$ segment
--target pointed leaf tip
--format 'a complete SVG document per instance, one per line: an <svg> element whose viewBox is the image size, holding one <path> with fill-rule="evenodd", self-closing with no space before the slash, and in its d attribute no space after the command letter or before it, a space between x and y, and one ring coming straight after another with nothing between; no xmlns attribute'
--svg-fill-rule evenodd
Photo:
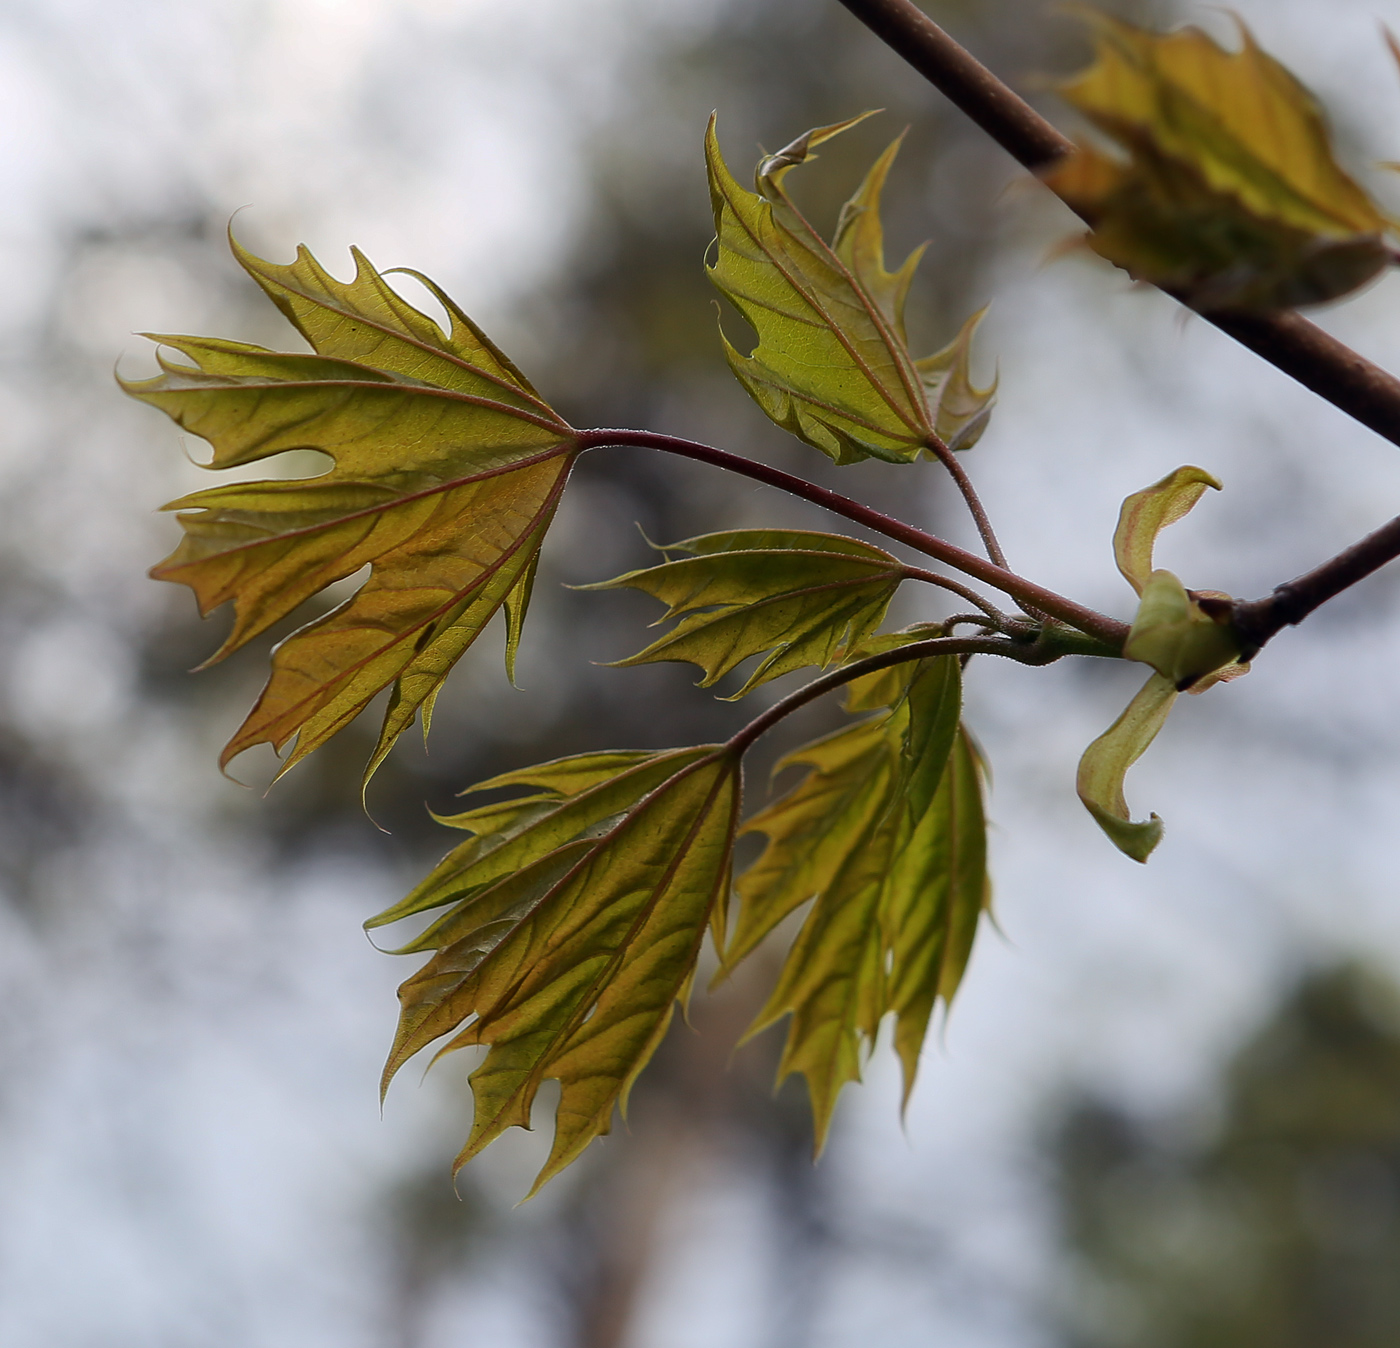
<svg viewBox="0 0 1400 1348"><path fill-rule="evenodd" d="M669 606L660 622L679 620L672 630L635 655L615 663L625 666L660 661L688 661L705 671L699 686L709 687L754 655L764 656L734 698L742 697L762 684L803 666L829 666L848 646L865 640L881 622L905 573L897 559L878 547L838 535L786 530L738 530L702 536L669 546L665 551L691 554L584 588L636 588Z"/></svg>
<svg viewBox="0 0 1400 1348"><path fill-rule="evenodd" d="M971 742L959 724L960 670L956 659L945 657L901 666L872 677L855 701L862 709L883 698L889 708L792 753L781 766L806 766L809 774L796 787L745 823L743 831L765 834L766 850L736 881L741 910L723 960L726 971L753 951L775 927L808 902L812 904L771 997L748 1031L749 1035L790 1016L779 1076L797 1072L806 1078L814 1113L818 1151L826 1138L838 1095L847 1082L857 1080L884 1016L895 1017L895 1047L903 1067L906 1101L935 1002L951 1000L967 962L987 894L983 777Z"/></svg>
<svg viewBox="0 0 1400 1348"><path fill-rule="evenodd" d="M1134 860L1144 863L1162 838L1163 824L1154 813L1147 821L1133 821L1124 797L1124 779L1129 768L1139 759L1159 732L1178 694L1173 681L1155 672L1111 727L1085 750L1079 765L1076 784L1080 799L1115 847Z"/></svg>
<svg viewBox="0 0 1400 1348"><path fill-rule="evenodd" d="M1207 488L1221 490L1221 483L1204 469L1189 465L1178 468L1151 486L1126 498L1122 504L1113 542L1115 557L1119 570L1141 597L1153 569L1153 555L1157 538L1162 530L1181 519L1193 508Z"/></svg>
<svg viewBox="0 0 1400 1348"><path fill-rule="evenodd" d="M715 908L726 900L739 790L739 762L721 745L663 752L586 754L495 779L477 788L534 787L533 794L471 811L448 822L474 832L406 900L374 921L375 925L441 906L447 910L403 952L431 952L431 959L400 988L401 1023L385 1069L385 1083L411 1055L450 1035L439 1056L470 1045L488 1048L472 1077L474 1125L457 1162L458 1169L511 1126L528 1126L538 1087L549 1078L561 1082L553 1146L531 1194L579 1156L593 1138L610 1131L612 1115L664 1036L676 1002L684 997Z"/></svg>

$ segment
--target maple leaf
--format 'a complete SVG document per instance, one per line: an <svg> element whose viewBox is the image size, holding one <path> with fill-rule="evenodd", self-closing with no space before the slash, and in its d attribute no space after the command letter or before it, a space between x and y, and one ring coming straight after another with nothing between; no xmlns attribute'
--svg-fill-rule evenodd
<svg viewBox="0 0 1400 1348"><path fill-rule="evenodd" d="M681 618L678 626L637 654L615 663L625 666L658 661L689 661L705 671L699 686L709 687L749 657L767 652L735 698L785 673L810 664L824 667L875 632L907 569L886 550L846 537L806 531L741 530L704 535L667 546L663 551L693 554L582 588L603 589L626 587L642 590L669 605L660 622Z"/></svg>
<svg viewBox="0 0 1400 1348"><path fill-rule="evenodd" d="M749 393L773 422L842 464L873 457L892 462L911 462L938 440L955 449L971 446L985 428L995 388L977 389L969 379L968 352L979 315L973 317L945 350L918 361L907 350L903 310L921 248L912 253L894 274L885 270L878 200L900 141L885 150L842 212L832 245L825 244L788 198L782 181L792 168L813 158L811 149L864 119L865 115L807 132L757 166L754 193L742 188L724 165L712 116L705 144L717 238L717 257L708 267L710 278L758 333L758 345L748 357L740 354L720 332L729 365Z"/></svg>
<svg viewBox="0 0 1400 1348"><path fill-rule="evenodd" d="M752 951L785 918L811 900L812 907L788 955L776 988L748 1032L750 1036L791 1014L778 1078L800 1071L808 1082L821 1149L841 1086L860 1077L861 1062L887 1012L896 1017L895 1045L903 1066L906 1103L913 1085L920 1051L935 1001L950 1001L960 980L988 894L981 772L977 756L959 722L961 671L956 657L939 657L870 675L852 685L846 708L853 712L891 703L889 709L799 749L778 764L811 769L800 785L745 823L741 831L766 834L767 848L736 882L742 907L724 957L726 971ZM928 635L922 632L882 637L858 655Z"/></svg>
<svg viewBox="0 0 1400 1348"><path fill-rule="evenodd" d="M1196 27L1161 36L1104 15L1092 14L1098 46L1094 65L1061 88L1061 94L1124 151L1119 159L1087 144L1043 175L1051 188L1095 227L1087 240L1093 249L1137 278L1155 283L1202 309L1266 309L1318 303L1342 296L1373 277L1392 260L1383 236L1392 223L1333 158L1325 116L1315 98L1287 69L1260 49L1242 23L1240 51L1229 52Z"/></svg>
<svg viewBox="0 0 1400 1348"><path fill-rule="evenodd" d="M122 386L213 445L212 469L234 468L294 449L316 449L331 457L334 468L318 477L243 483L198 492L170 503L185 531L184 541L152 574L193 588L203 614L232 601L234 628L209 663L222 659L332 584L370 566L369 577L350 599L295 632L275 649L270 678L252 711L223 751L221 764L260 742L280 750L295 737L282 773L345 726L386 686L392 691L366 781L421 708L426 728L433 700L451 668L499 609L507 613L506 658L512 668L541 543L576 455L575 433L538 395L521 373L433 283L413 272L451 315L448 333L397 295L357 249L355 278L346 284L329 275L303 247L289 266L259 260L231 240L236 258L310 344L315 354L285 354L235 342L180 336L154 337L192 363L161 359L162 375Z"/></svg>
<svg viewBox="0 0 1400 1348"><path fill-rule="evenodd" d="M611 1117L666 1032L675 1004L686 996L705 931L727 896L740 786L738 757L719 745L661 752L587 754L496 777L472 790L525 787L533 794L442 820L474 834L404 901L365 925L373 927L451 902L450 910L399 953L435 951L427 964L401 986L402 1018L384 1073L385 1087L404 1060L447 1033L457 1032L437 1056L467 1046L488 1045L488 1053L470 1077L475 1105L473 1128L456 1164L458 1169L510 1126L529 1127L532 1101L544 1079L561 1082L553 1146L532 1193L610 1128Z"/></svg>

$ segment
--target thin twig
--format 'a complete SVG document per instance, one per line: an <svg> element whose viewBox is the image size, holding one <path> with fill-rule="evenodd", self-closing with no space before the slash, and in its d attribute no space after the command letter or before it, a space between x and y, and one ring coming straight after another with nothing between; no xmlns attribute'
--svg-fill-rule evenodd
<svg viewBox="0 0 1400 1348"><path fill-rule="evenodd" d="M1060 657L1060 653L1048 651L1034 643L992 638L964 638L940 637L912 643L833 670L781 699L757 717L729 740L726 747L733 753L742 754L754 741L788 715L817 698L862 676L902 663L936 656L986 654L1003 656L1028 665L1046 664Z"/></svg>
<svg viewBox="0 0 1400 1348"><path fill-rule="evenodd" d="M933 585L955 594L973 604L1000 629L1015 621L1011 616L1001 611L970 588L950 578L919 568L906 566L902 572L906 578Z"/></svg>
<svg viewBox="0 0 1400 1348"><path fill-rule="evenodd" d="M783 471L707 445L654 432L622 429L598 429L578 432L573 442L582 450L611 446L633 446L658 450L707 463L750 478L809 501L946 564L1015 598L1021 605L1033 607L1120 651L1129 631L1128 625L1091 609L944 540L854 500Z"/></svg>
<svg viewBox="0 0 1400 1348"><path fill-rule="evenodd" d="M926 448L936 456L953 478L976 525L979 534L990 559L997 565L1006 570L1010 569L1003 551L1000 546L987 513L968 475L951 448L937 434L930 434L925 441Z"/></svg>
<svg viewBox="0 0 1400 1348"><path fill-rule="evenodd" d="M1073 150L1073 144L908 0L840 0L845 7L945 95L1025 167L1036 173ZM1203 312L1202 317L1258 355L1387 440L1400 446L1400 381L1294 312L1257 313Z"/></svg>
<svg viewBox="0 0 1400 1348"><path fill-rule="evenodd" d="M992 621L979 613L964 613L951 615L939 621L939 625L950 635L957 626L973 626L985 632L996 631L1008 636L1016 637L1025 636L1034 631L1034 626L1010 617L1004 625Z"/></svg>
<svg viewBox="0 0 1400 1348"><path fill-rule="evenodd" d="M1313 569L1278 587L1267 597L1252 601L1235 601L1231 607L1231 623L1246 645L1245 656L1250 657L1283 627L1298 624L1318 607L1380 568L1400 554L1400 516Z"/></svg>

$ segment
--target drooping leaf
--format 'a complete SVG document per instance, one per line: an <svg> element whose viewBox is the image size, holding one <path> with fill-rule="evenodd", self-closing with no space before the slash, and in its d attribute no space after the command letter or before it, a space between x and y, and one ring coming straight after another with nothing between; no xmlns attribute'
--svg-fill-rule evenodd
<svg viewBox="0 0 1400 1348"><path fill-rule="evenodd" d="M1052 188L1094 225L1089 245L1136 278L1159 284L1201 309L1270 309L1323 302L1344 295L1373 277L1391 260L1383 237L1391 223L1333 157L1325 116L1313 95L1282 65L1262 51L1241 23L1241 50L1230 53L1197 27L1159 35L1095 13L1096 62L1061 88L1062 95L1117 144L1119 158L1086 144L1044 176Z"/></svg>
<svg viewBox="0 0 1400 1348"><path fill-rule="evenodd" d="M507 664L512 665L538 553L574 458L574 433L452 301L423 279L451 316L450 333L401 299L356 249L356 277L346 284L329 275L303 247L286 267L258 259L234 243L237 259L312 345L315 354L284 354L234 342L186 337L157 337L191 363L161 359L163 375L122 385L213 445L212 469L233 468L297 448L323 451L335 466L318 477L244 483L198 492L171 503L186 533L183 543L151 574L191 586L204 613L232 601L234 629L211 661L223 658L335 582L370 566L369 577L351 598L286 639L274 652L271 677L253 710L225 749L222 762L261 742L279 749L296 737L282 772L345 726L386 686L392 691L368 777L421 707L428 709L449 670L498 609L507 609Z"/></svg>
<svg viewBox="0 0 1400 1348"><path fill-rule="evenodd" d="M584 588L603 589L626 587L640 589L669 605L660 622L681 619L676 628L637 654L616 663L625 666L658 661L689 661L705 670L700 686L707 688L754 654L768 653L735 697L740 697L761 684L805 665L825 666L868 637L880 623L906 571L896 558L878 547L841 536L802 531L739 530L691 538L663 550L692 554Z"/></svg>
<svg viewBox="0 0 1400 1348"><path fill-rule="evenodd" d="M1151 743L1162 726L1179 691L1212 683L1248 671L1239 661L1241 646L1230 625L1228 597L1214 592L1188 592L1173 572L1153 567L1155 544L1160 531L1184 517L1208 488L1220 489L1220 483L1202 468L1184 465L1149 487L1124 499L1114 537L1114 553L1120 571L1140 596L1139 607L1123 649L1124 656L1150 665L1155 672L1112 726L1086 749L1078 768L1077 791L1087 809L1120 851L1143 863L1161 840L1162 822L1155 813L1146 821L1132 821L1123 794L1124 775Z"/></svg>
<svg viewBox="0 0 1400 1348"><path fill-rule="evenodd" d="M1185 465L1123 502L1114 538L1115 559L1121 572L1140 596L1140 605L1124 649L1126 657L1149 664L1182 691L1238 660L1242 647L1230 627L1228 603L1203 607L1200 596L1193 597L1171 571L1153 569L1153 553L1159 532L1191 511L1208 486L1219 491L1220 483L1203 469ZM1209 599L1228 602L1228 597L1212 591Z"/></svg>
<svg viewBox="0 0 1400 1348"><path fill-rule="evenodd" d="M935 1000L949 1001L958 985L987 896L985 838L980 767L969 740L959 726L960 668L955 657L939 657L866 677L851 699L857 709L887 695L892 707L795 752L779 765L811 769L799 786L745 823L743 831L766 834L767 848L737 882L742 907L725 956L726 969L745 957L786 917L813 902L772 995L750 1030L752 1034L791 1014L779 1077L800 1071L808 1082L821 1147L841 1086L860 1077L861 1062L887 1012L896 1017L895 1044L903 1065L906 1102Z"/></svg>
<svg viewBox="0 0 1400 1348"><path fill-rule="evenodd" d="M752 397L774 422L842 464L871 457L909 463L928 451L934 435L957 447L968 447L984 429L995 389L976 389L969 377L967 355L976 318L942 352L917 362L907 350L903 307L921 249L892 274L885 269L878 201L899 141L886 150L843 210L832 245L828 246L793 205L782 184L788 171L812 158L811 149L863 119L859 118L810 131L758 164L754 193L739 186L721 157L713 117L706 135L706 154L717 235L717 255L708 269L712 281L758 333L758 345L748 357L741 354L721 335L731 368Z"/></svg>
<svg viewBox="0 0 1400 1348"><path fill-rule="evenodd" d="M610 1129L612 1114L663 1037L675 1004L686 993L712 910L726 899L739 793L738 759L719 745L653 754L589 754L494 779L477 787L533 786L534 794L444 821L474 833L409 898L367 925L378 925L449 902L454 905L404 951L435 951L421 970L402 985L400 1026L385 1069L385 1085L408 1057L455 1030L440 1054L469 1046L488 1045L488 1053L471 1075L475 1120L458 1168L513 1124L528 1127L535 1094L547 1078L561 1082L554 1143L535 1190Z"/></svg>
<svg viewBox="0 0 1400 1348"><path fill-rule="evenodd" d="M1087 809L1117 848L1136 861L1145 862L1160 840L1164 826L1155 812L1147 821L1133 821L1123 795L1125 773L1147 749L1165 721L1178 693L1172 680L1155 672L1112 726L1088 747L1081 759L1077 776L1077 792Z"/></svg>

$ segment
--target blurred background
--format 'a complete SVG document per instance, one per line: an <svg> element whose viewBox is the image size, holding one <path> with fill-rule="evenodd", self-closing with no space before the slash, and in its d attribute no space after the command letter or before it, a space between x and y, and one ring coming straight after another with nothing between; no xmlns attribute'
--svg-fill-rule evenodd
<svg viewBox="0 0 1400 1348"><path fill-rule="evenodd" d="M1187 461L1212 469L1226 485L1166 537L1159 555L1191 585L1259 595L1397 512L1400 455L1176 307L1084 254L1047 260L1075 225L1067 213L831 0L546 0L506 6L471 0L12 1L0 7L4 285L0 322L0 1153L0 1343L51 1348L811 1348L862 1343L962 1348L1379 1348L1400 1342L1400 906L1394 862L1400 804L1400 591L1393 573L1373 578L1273 645L1249 678L1184 702L1128 786L1135 812L1165 816L1167 840L1145 869L1112 851L1073 796L1075 761L1141 682L1131 668L973 666L967 713L991 760L995 910L901 1127L893 1055L877 1051L815 1168L802 1089L771 1090L774 1034L731 1053L780 951L678 1025L638 1087L631 1121L522 1208L549 1133L514 1134L450 1181L469 1115L465 1060L400 1076L380 1117L374 1090L408 964L370 948L359 923L397 898L455 840L427 816L483 775L585 748L667 746L725 735L753 713L692 689L690 667L598 668L638 648L655 608L641 595L566 590L645 562L644 541L763 522L832 528L819 512L696 464L613 450L583 461L549 544L513 691L491 636L466 658L440 699L429 752L408 736L373 784L367 820L356 787L374 727L362 724L263 795L271 759L218 775L217 752L262 684L267 643L195 677L226 619L198 620L188 591L144 579L178 532L154 507L202 484L201 444L118 393L111 376L153 368L141 331L195 332L295 348L296 338L227 255L225 228L277 261L304 241L341 276L355 242L377 263L434 275L576 424L644 426L701 439L801 472L966 542L971 538L935 466L836 468L769 427L722 366L701 259L711 233L699 138L711 108L735 172L806 128L876 105L887 112L828 147L798 193L824 227L885 139L911 126L887 199L892 252L932 240L911 307L917 345L932 350L989 301L977 361L1003 390L989 433L967 460L1018 568L1109 613L1132 613L1109 549L1119 500ZM1344 162L1376 184L1375 160L1400 158L1400 84L1375 22L1400 23L1397 0L1238 0L1239 13L1330 105ZM928 0L928 11L1067 128L1050 86L1088 58L1081 25L1035 0ZM1317 319L1384 365L1400 368L1393 278ZM1231 28L1215 8L1123 3L1131 18ZM817 706L791 727L790 744L836 724L836 709Z"/></svg>

